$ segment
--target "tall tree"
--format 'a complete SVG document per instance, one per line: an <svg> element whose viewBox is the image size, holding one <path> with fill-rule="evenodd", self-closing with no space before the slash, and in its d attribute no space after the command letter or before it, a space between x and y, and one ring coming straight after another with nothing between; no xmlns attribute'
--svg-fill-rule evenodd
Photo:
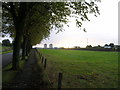
<svg viewBox="0 0 120 90"><path fill-rule="evenodd" d="M82 2L41 2L37 3L33 2L13 2L5 2L1 5L3 5L3 32L8 33L9 33L14 37L14 41L13 58L13 69L17 69L19 66L18 62L19 60L19 56L20 48L22 41L26 41L25 39L29 40L29 46L34 45L38 43L43 39L49 36L50 32L51 29L55 27L58 28L58 31L62 31L62 28L64 23L66 24L68 20L67 17L70 16L75 17L76 19L76 23L78 27L81 27L83 21L88 20L89 22L88 15L88 14L93 13L96 17L96 14L99 14L98 6L94 3L96 2L86 2L82 0L80 1ZM24 40L23 38L24 35ZM25 46L26 48L26 43ZM25 51L25 48L24 49Z"/></svg>
<svg viewBox="0 0 120 90"><path fill-rule="evenodd" d="M2 14L4 15L4 14L8 16L4 17L3 16L3 20L8 19L6 20L10 21L10 24L8 23L9 26L12 26L10 25L12 22L13 27L14 25L15 32L15 36L14 43L13 48L14 46L13 51L13 61L12 65L13 63L12 67L13 65L12 69L17 70L15 69L19 68L19 57L21 56L19 56L21 44L22 36L24 28L26 16L27 11L26 13L25 11L27 10L26 5L28 3L16 3L10 2L12 3L3 3L3 7L8 11L6 11ZM9 15L10 16L7 15L8 13ZM9 20L10 19L12 20ZM7 21L6 22L7 24Z"/></svg>
<svg viewBox="0 0 120 90"><path fill-rule="evenodd" d="M114 43L110 43L109 46L111 46L112 49L114 47Z"/></svg>

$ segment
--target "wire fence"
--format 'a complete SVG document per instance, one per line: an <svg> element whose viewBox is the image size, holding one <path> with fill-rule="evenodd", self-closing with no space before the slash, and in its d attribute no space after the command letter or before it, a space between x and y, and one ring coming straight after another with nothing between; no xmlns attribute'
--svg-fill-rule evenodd
<svg viewBox="0 0 120 90"><path fill-rule="evenodd" d="M43 53L41 53L36 49L37 54L38 54L41 61L42 66L43 64L44 70L44 75L46 76L48 83L49 81L50 88L53 88L53 85L51 80L50 79L48 74L46 70L47 66L47 58L46 57L41 54ZM57 76L57 77L54 78L58 78L57 85L57 90L61 90L62 85L62 81L63 73L61 72L59 72Z"/></svg>

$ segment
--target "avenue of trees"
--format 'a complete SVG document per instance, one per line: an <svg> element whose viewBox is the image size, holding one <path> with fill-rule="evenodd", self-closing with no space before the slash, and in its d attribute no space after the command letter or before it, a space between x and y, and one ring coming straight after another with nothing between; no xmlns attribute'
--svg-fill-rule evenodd
<svg viewBox="0 0 120 90"><path fill-rule="evenodd" d="M68 20L67 16L75 17L76 19L76 23L77 27L82 27L82 22L85 21L90 21L88 15L91 14L95 15L96 17L99 13L99 10L97 4L94 4L98 2L97 0L93 1L88 1L88 2L81 0L81 2L3 2L2 5L2 11L3 9L2 16L2 27L3 27L2 31L3 35L8 34L14 39L13 48L13 53L12 68L13 70L17 70L19 67L19 62L20 56L19 54L21 46L22 44L22 58L25 59L25 56L28 55L32 46L37 44L41 42L40 41L48 37L52 29L57 28L58 32L61 31L64 24L67 24ZM86 30L84 29L83 29L84 31Z"/></svg>

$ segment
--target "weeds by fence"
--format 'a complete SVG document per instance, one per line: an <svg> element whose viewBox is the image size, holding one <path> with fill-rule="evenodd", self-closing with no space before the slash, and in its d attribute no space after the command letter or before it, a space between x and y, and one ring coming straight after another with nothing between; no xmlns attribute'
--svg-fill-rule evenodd
<svg viewBox="0 0 120 90"><path fill-rule="evenodd" d="M48 75L46 71L45 73L45 69L47 68L47 58L44 58L46 57L41 54L43 53L40 53L36 48L36 51L38 54L41 61L42 66L43 64L45 74L47 77L49 83L52 89L52 87L53 87ZM56 89L61 90L62 84L62 80L63 74L62 73L58 73L58 88Z"/></svg>
<svg viewBox="0 0 120 90"><path fill-rule="evenodd" d="M46 63L47 65L47 59L41 54L43 53L41 53L36 49L37 54L38 54L41 61L41 63L44 68L44 73L50 85L50 88L52 88L52 85L48 75L46 71L45 73Z"/></svg>

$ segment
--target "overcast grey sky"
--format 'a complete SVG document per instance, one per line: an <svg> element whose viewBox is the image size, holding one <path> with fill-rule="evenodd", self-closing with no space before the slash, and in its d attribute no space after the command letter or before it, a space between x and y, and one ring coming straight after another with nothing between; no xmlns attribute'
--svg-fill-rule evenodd
<svg viewBox="0 0 120 90"><path fill-rule="evenodd" d="M90 16L90 22L85 22L83 23L83 27L85 27L87 31L88 32L85 32L76 27L75 22L73 22L73 18L70 18L70 22L69 23L70 27L67 27L65 24L64 27L65 31L61 32L60 31L57 35L56 32L58 32L54 30L52 31L51 32L49 39L44 40L39 44L35 45L38 47L43 47L44 44L50 44L52 43L54 47L72 47L77 46L84 47L88 44L93 46L100 45L102 46L107 43L107 44L111 43L118 44L118 1L120 1L120 0L101 0L101 3L99 3L100 15L98 17ZM1 41L3 39L2 37Z"/></svg>
<svg viewBox="0 0 120 90"><path fill-rule="evenodd" d="M99 45L103 46L104 44L115 43L113 44L118 44L118 1L120 1L120 0L102 0L101 4L100 2L99 4L100 14L97 18L92 15L91 17L90 15L90 22L84 22L84 24L83 24L87 31L88 32L85 32L76 27L75 22L73 22L73 18L70 19L71 22L69 22L70 27L68 27L65 25L64 29L66 30L57 34L56 35L56 31L54 29L51 33L49 39L44 40L39 44L35 46L39 47L43 47L44 44L50 44L52 43L54 47L72 47L76 46L85 47L87 44L90 45L94 46Z"/></svg>

